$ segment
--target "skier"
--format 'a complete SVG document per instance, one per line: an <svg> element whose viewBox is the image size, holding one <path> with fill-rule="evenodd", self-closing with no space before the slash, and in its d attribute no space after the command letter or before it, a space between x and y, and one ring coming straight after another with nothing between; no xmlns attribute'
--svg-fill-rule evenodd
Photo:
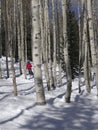
<svg viewBox="0 0 98 130"><path fill-rule="evenodd" d="M29 74L32 75L34 75L32 71L32 66L30 62L28 61L26 65L26 69L27 69Z"/></svg>

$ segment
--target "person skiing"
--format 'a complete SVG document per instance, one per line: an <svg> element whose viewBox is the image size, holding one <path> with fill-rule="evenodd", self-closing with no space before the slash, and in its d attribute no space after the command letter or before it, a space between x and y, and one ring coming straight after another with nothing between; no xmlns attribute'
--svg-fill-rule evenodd
<svg viewBox="0 0 98 130"><path fill-rule="evenodd" d="M32 64L28 61L26 65L26 69L27 69L29 74L32 75L33 75L32 68Z"/></svg>

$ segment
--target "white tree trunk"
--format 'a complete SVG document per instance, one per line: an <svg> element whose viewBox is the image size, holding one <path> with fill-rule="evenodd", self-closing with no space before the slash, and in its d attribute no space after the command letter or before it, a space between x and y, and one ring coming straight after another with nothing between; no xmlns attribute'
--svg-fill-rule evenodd
<svg viewBox="0 0 98 130"><path fill-rule="evenodd" d="M17 11L16 9L17 15L17 35L18 49L18 54L19 66L19 70L20 76L22 74L22 70L21 59L22 61L21 52L21 39L20 26L20 7L19 0L17 0L16 4L17 2L17 9L16 7Z"/></svg>
<svg viewBox="0 0 98 130"><path fill-rule="evenodd" d="M14 23L15 19L14 21L15 17L15 13L14 15L15 12L14 7L15 9L15 0L14 1L12 0L13 1L9 0L11 1L6 1L6 5L7 9L6 7L7 11L6 9L7 20L8 24L7 22L8 26L7 25L8 33L8 39L7 39L9 44L9 48L11 60L11 63L12 77L14 89L14 96L17 96L17 92L16 77L14 65L14 58L13 53L14 55L13 49L16 49L14 48L13 48L15 36L14 33L15 24ZM13 11L14 10L14 13Z"/></svg>
<svg viewBox="0 0 98 130"><path fill-rule="evenodd" d="M1 0L0 2L0 59L2 56L2 49L1 36ZM1 59L0 61L0 80L2 78L2 74L1 67Z"/></svg>
<svg viewBox="0 0 98 130"><path fill-rule="evenodd" d="M56 63L56 44L57 46L56 41L56 28L55 15L55 5L54 0L52 0L52 15L53 19L52 20L53 24L52 22L53 26L53 49L54 47L53 54L53 69L54 83L55 88L56 86L56 66L57 68Z"/></svg>
<svg viewBox="0 0 98 130"><path fill-rule="evenodd" d="M26 79L26 73L25 60L25 50L24 37L24 27L23 14L23 5L22 0L19 0L19 5L20 3L19 7L20 5L20 28L21 42L21 55L22 65L21 63L22 67L22 70L25 77Z"/></svg>
<svg viewBox="0 0 98 130"><path fill-rule="evenodd" d="M32 16L32 20L33 32L32 36L33 42L33 54L34 70L34 76L35 82L36 92L37 100L37 104L43 104L47 103L45 101L45 97L43 85L42 79L41 64L41 32L40 27L39 12L40 7L39 4L39 0L32 0L31 2Z"/></svg>
<svg viewBox="0 0 98 130"><path fill-rule="evenodd" d="M83 33L82 46L85 48L83 50L84 52L82 57L85 57L81 59L83 60L84 66L84 75L86 87L87 92L90 93L91 89L90 84L90 75L89 77L90 72L88 71L90 71L89 66L89 46L88 37L87 22L87 12L86 7L86 3L87 2L83 3Z"/></svg>
<svg viewBox="0 0 98 130"><path fill-rule="evenodd" d="M67 88L65 98L66 102L70 103L68 102L70 102L71 94L72 81L71 70L69 58L68 53L68 43L67 28L67 18L66 9L67 5L66 4L66 0L62 0L62 5L63 19L63 32L64 46L64 55L66 66L66 72L67 84Z"/></svg>
<svg viewBox="0 0 98 130"><path fill-rule="evenodd" d="M45 3L44 12L44 36L43 49L43 53L44 67L45 75L47 83L47 87L49 91L50 89L50 80L49 75L48 62L48 45L49 47L48 42L48 19L49 21L48 16L48 1L47 0L43 1L45 2L44 5Z"/></svg>
<svg viewBox="0 0 98 130"><path fill-rule="evenodd" d="M81 25L81 21L80 8L81 2L82 1L78 0L78 12L79 26L79 94L81 91L81 85L80 87L81 79L81 74L82 60L82 39L81 41L82 37Z"/></svg>
<svg viewBox="0 0 98 130"><path fill-rule="evenodd" d="M90 44L91 48L92 64L93 65L96 76L96 81L97 93L97 97L98 95L98 63L96 51L95 47L94 34L93 21L93 19L92 14L93 16L92 11L92 0L87 0L87 5L88 17L89 31Z"/></svg>

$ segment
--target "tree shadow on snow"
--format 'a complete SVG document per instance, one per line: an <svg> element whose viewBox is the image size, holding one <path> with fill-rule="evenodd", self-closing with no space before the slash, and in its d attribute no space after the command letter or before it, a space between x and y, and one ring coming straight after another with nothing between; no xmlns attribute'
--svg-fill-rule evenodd
<svg viewBox="0 0 98 130"><path fill-rule="evenodd" d="M80 103L77 102L77 98L76 100L76 102L69 104L65 103L65 106L57 107L59 106L51 105L51 107L46 109L45 111L44 108L42 112L36 111L35 115L32 115L31 118L26 121L26 124L21 125L20 128L24 130L26 129L27 130L97 130L98 126L98 122L97 119L95 123L93 120L94 115L94 111L93 108L89 106L90 104L90 100L87 99L86 101L83 99L79 99L80 101ZM88 102L88 103L85 107L86 102ZM95 107L95 111L97 112L97 110ZM38 114L36 116L36 113L40 113ZM39 108L40 110L40 105ZM78 98L80 97L76 97Z"/></svg>

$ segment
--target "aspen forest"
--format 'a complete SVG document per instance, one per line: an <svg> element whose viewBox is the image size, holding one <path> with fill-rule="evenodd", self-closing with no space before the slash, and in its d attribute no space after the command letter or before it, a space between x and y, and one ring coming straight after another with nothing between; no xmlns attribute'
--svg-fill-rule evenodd
<svg viewBox="0 0 98 130"><path fill-rule="evenodd" d="M98 91L98 26L96 10L94 9L95 7L94 0L77 0L77 11L75 14L74 8L72 11L72 4L70 0L1 0L0 16L0 57L5 56L6 58L6 68L7 72L6 74L6 78L10 77L9 71L8 58L9 56L11 59L11 68L13 77L12 77L14 89L14 95L17 96L18 94L15 69L14 66L14 62L19 62L20 74L23 74L25 79L27 78L26 70L25 65L28 60L33 61L34 73L34 78L36 91L37 101L38 104L46 104L43 85L41 65L43 65L43 69L47 84L47 88L49 92L53 89L56 89L57 83L58 81L60 86L62 84L62 71L64 71L66 76L67 89L66 90L65 101L70 102L72 83L75 77L79 77L79 86L78 84L79 93L81 93L81 77L84 77L85 81L86 88L88 93L91 93L91 87L92 89L91 83L90 85L91 80L95 80L97 90ZM0 62L0 78L3 79L2 72L2 68ZM56 67L59 71L58 78L57 80L57 74ZM98 97L98 93L97 91L97 95Z"/></svg>
<svg viewBox="0 0 98 130"><path fill-rule="evenodd" d="M0 107L0 111L1 115L0 118L0 130L68 130L98 130L98 0L0 0ZM31 68L26 68L29 62Z"/></svg>

